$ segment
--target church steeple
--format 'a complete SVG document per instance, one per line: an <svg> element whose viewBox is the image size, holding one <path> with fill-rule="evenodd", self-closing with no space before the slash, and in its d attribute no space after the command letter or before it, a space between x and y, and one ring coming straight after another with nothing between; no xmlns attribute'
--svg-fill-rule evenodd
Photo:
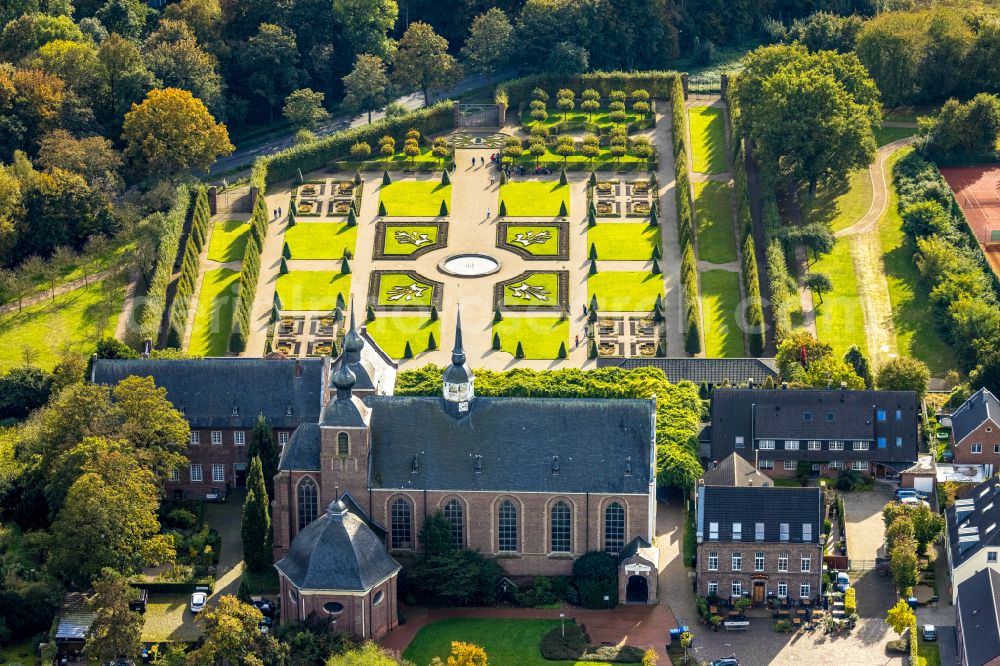
<svg viewBox="0 0 1000 666"><path fill-rule="evenodd" d="M348 366L348 363L343 362L333 376L333 382L336 388L336 401L350 401L352 398L353 388L356 382L356 376Z"/></svg>
<svg viewBox="0 0 1000 666"><path fill-rule="evenodd" d="M461 326L460 309L456 316L456 327L455 342L452 354L452 361L453 365L465 365L466 361L466 358L463 346Z"/></svg>
<svg viewBox="0 0 1000 666"><path fill-rule="evenodd" d="M459 412L467 411L469 402L474 398L474 376L468 365L463 345L460 314L460 310L456 317L455 345L452 352L452 363L443 374L443 394L446 401L457 403Z"/></svg>
<svg viewBox="0 0 1000 666"><path fill-rule="evenodd" d="M344 348L345 361L350 364L355 364L360 361L361 353L364 346L364 341L358 333L356 329L354 309L352 304L350 315L350 326L348 331L345 335L343 344Z"/></svg>

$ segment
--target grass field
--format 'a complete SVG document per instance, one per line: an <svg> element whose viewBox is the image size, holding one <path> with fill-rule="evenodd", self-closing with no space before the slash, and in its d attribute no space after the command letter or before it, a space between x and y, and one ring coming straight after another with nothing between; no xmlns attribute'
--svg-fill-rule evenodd
<svg viewBox="0 0 1000 666"><path fill-rule="evenodd" d="M407 255L411 254L418 249L432 244L437 241L438 233L438 226L410 225L407 226L396 226L388 227L383 244L383 253L391 255ZM414 235L418 238L425 234L429 243L421 243L419 246L412 243L400 243L396 238L396 232L405 232Z"/></svg>
<svg viewBox="0 0 1000 666"><path fill-rule="evenodd" d="M518 341L521 342L526 359L557 359L560 345L565 343L567 354L570 350L569 335L569 321L553 317L521 317L506 315L503 321L493 325L493 333L499 333L502 351L515 355Z"/></svg>
<svg viewBox="0 0 1000 666"><path fill-rule="evenodd" d="M437 217L440 213L441 202L445 201L450 212L451 206L451 185L442 185L437 179L424 181L398 181L381 187L379 191L380 202L384 204L388 216L423 217Z"/></svg>
<svg viewBox="0 0 1000 666"><path fill-rule="evenodd" d="M232 324L233 309L235 304L236 286L239 280L239 271L223 268L204 272L188 349L189 354L205 356L226 356Z"/></svg>
<svg viewBox="0 0 1000 666"><path fill-rule="evenodd" d="M511 225L507 227L505 240L508 244L538 256L549 256L558 254L559 244L560 226L527 226ZM536 236L543 233L548 233L548 239L543 242L526 244L514 241L521 235L525 241L529 234Z"/></svg>
<svg viewBox="0 0 1000 666"><path fill-rule="evenodd" d="M445 660L449 656L451 641L469 642L480 646L487 652L491 664L506 666L597 666L597 662L549 661L544 659L539 649L540 640L549 631L560 626L560 620L527 620L476 618L458 618L434 622L421 628L403 654L403 658L417 664L428 664L435 656Z"/></svg>
<svg viewBox="0 0 1000 666"><path fill-rule="evenodd" d="M417 281L405 274L382 274L379 283L378 304L397 307L431 307L433 291L431 285ZM394 300L390 300L393 288L407 295ZM419 292L405 292L412 284L423 290Z"/></svg>
<svg viewBox="0 0 1000 666"><path fill-rule="evenodd" d="M186 593L151 593L146 608L146 612L143 616L143 627L140 639L146 642L183 641L195 641L201 637L202 633L194 621L194 617L188 610L190 595Z"/></svg>
<svg viewBox="0 0 1000 666"><path fill-rule="evenodd" d="M555 217L559 215L561 202L565 203L567 212L569 212L569 186L559 186L558 181L521 181L510 182L500 187L498 206L500 201L505 203L507 216L512 217L524 216Z"/></svg>
<svg viewBox="0 0 1000 666"><path fill-rule="evenodd" d="M278 278L277 288L282 310L295 311L333 311L337 306L337 296L341 296L344 303L348 303L351 283L351 275L332 271L293 271Z"/></svg>
<svg viewBox="0 0 1000 666"><path fill-rule="evenodd" d="M211 239L208 252L208 259L220 263L224 263L242 260L250 229L250 224L239 220L225 220L216 222L213 226Z"/></svg>
<svg viewBox="0 0 1000 666"><path fill-rule="evenodd" d="M83 256L79 255L66 265L63 269L58 280L59 285L81 279L86 275L93 275L120 264L134 248L134 243L129 243L110 248L86 261ZM42 293L48 290L49 286L41 276L33 276L32 281L34 289L24 296L28 297L36 293Z"/></svg>
<svg viewBox="0 0 1000 666"><path fill-rule="evenodd" d="M609 108L603 107L593 114L589 114L578 109L578 108L565 114L559 112L555 105L555 100L551 99L547 104L549 113L548 117L541 121L536 121L531 118L530 111L525 111L522 117L522 124L529 128L539 124L549 127L565 122L571 124L592 124L602 127L609 127L615 124L608 116ZM627 112L625 123L629 123L639 121L639 116L631 112ZM626 101L626 106L630 109L630 103ZM580 100L576 100L578 105Z"/></svg>
<svg viewBox="0 0 1000 666"><path fill-rule="evenodd" d="M580 154L576 154L565 157L553 152L550 147L543 155L537 157L526 152L512 163L529 167L534 167L538 161L547 162L589 163L591 158ZM614 157L608 148L603 148L593 160L596 169L600 171L600 165L618 162L645 162L648 158L627 154L619 158ZM511 158L505 158L504 162L512 162Z"/></svg>
<svg viewBox="0 0 1000 666"><path fill-rule="evenodd" d="M897 127L880 127L875 130L875 136L878 146L880 147L898 140L912 136L917 132L917 128Z"/></svg>
<svg viewBox="0 0 1000 666"><path fill-rule="evenodd" d="M529 275L523 282L532 287L541 287L544 291L543 295L548 300L541 300L534 296L530 298L519 297L515 295L512 288L522 284L521 282L510 283L504 289L504 304L510 306L519 306L526 307L537 306L552 307L558 303L558 274L549 272L536 272Z"/></svg>
<svg viewBox="0 0 1000 666"><path fill-rule="evenodd" d="M817 338L831 345L836 356L841 357L855 343L864 350L866 338L863 313L861 308L857 283L850 250L850 242L846 237L837 240L831 253L821 256L820 260L809 267L812 272L823 273L830 279L833 289L830 293L823 294L823 302L814 294L813 299L816 315Z"/></svg>
<svg viewBox="0 0 1000 666"><path fill-rule="evenodd" d="M657 296L663 294L663 276L647 272L627 271L603 271L588 277L588 304L593 295L597 295L599 312L648 312L653 309Z"/></svg>
<svg viewBox="0 0 1000 666"><path fill-rule="evenodd" d="M941 666L940 650L937 642L933 642L929 643L918 637L918 649L917 666Z"/></svg>
<svg viewBox="0 0 1000 666"><path fill-rule="evenodd" d="M328 222L326 223L298 223L286 231L284 238L288 244L291 252L292 259L316 260L329 259L341 259L346 251L354 254L358 226L350 226L345 222Z"/></svg>
<svg viewBox="0 0 1000 666"><path fill-rule="evenodd" d="M433 333L437 345L441 345L440 321L433 322L427 317L419 317L411 316L397 317L381 314L374 321L366 322L366 328L368 332L376 341L381 349L394 359L399 359L403 357L406 344L409 340L414 356L428 349L429 334Z"/></svg>
<svg viewBox="0 0 1000 666"><path fill-rule="evenodd" d="M722 109L717 107L691 107L689 111L689 118L691 139L692 164L691 169L696 172L710 174L720 173L727 170L724 118Z"/></svg>
<svg viewBox="0 0 1000 666"><path fill-rule="evenodd" d="M123 305L124 289L120 281L111 278L57 296L55 302L48 298L31 306L26 306L21 313L16 310L0 316L0 370L24 363L26 356L37 366L48 369L55 365L64 347L68 345L71 350L89 353L100 337L114 334Z"/></svg>
<svg viewBox="0 0 1000 666"><path fill-rule="evenodd" d="M722 270L711 270L700 273L701 296L704 321L706 356L710 358L731 357L739 358L745 356L742 331L738 328L737 315L740 299L738 273Z"/></svg>
<svg viewBox="0 0 1000 666"><path fill-rule="evenodd" d="M716 264L731 262L737 259L736 243L733 229L731 205L731 195L729 186L724 183L708 181L694 183L694 214L697 227L699 259Z"/></svg>
<svg viewBox="0 0 1000 666"><path fill-rule="evenodd" d="M808 223L823 222L830 224L834 232L844 229L859 221L869 211L873 198L873 190L871 178L868 169L860 169L851 173L847 182L839 186L820 189L810 203L807 196L803 196L803 220Z"/></svg>
<svg viewBox="0 0 1000 666"><path fill-rule="evenodd" d="M954 367L954 354L938 333L934 324L933 310L928 306L928 296L913 259L914 250L907 240L902 230L902 222L897 209L898 195L889 177L889 199L887 211L880 221L879 236L896 332L896 342L899 353L911 356L927 363L933 375L940 377ZM887 162L887 170L891 173L892 165L905 154L906 150L895 153Z"/></svg>
<svg viewBox="0 0 1000 666"><path fill-rule="evenodd" d="M587 243L588 253L591 243L595 246L599 260L651 260L653 249L659 240L659 227L654 227L642 222L638 223L604 223L588 229Z"/></svg>

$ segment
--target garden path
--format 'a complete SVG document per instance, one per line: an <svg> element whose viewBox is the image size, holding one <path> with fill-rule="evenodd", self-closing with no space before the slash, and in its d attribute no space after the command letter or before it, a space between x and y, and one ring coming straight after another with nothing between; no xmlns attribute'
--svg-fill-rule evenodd
<svg viewBox="0 0 1000 666"><path fill-rule="evenodd" d="M114 267L92 274L85 279L81 278L59 285L55 290L56 297L88 285L90 283L100 281L114 274L119 269ZM0 315L3 315L38 303L52 300L53 295L51 290L44 290L33 295L26 297L21 301L21 305L15 300L10 303L0 306Z"/></svg>
<svg viewBox="0 0 1000 666"><path fill-rule="evenodd" d="M281 252L284 241L284 234L287 229L287 215L291 201L290 187L280 187L273 190L266 198L268 212L280 207L282 211L280 219L269 219L269 227L260 259L260 270L254 302L251 311L250 328L245 355L252 356L263 356L266 343L267 331L270 321L276 284L280 268Z"/></svg>

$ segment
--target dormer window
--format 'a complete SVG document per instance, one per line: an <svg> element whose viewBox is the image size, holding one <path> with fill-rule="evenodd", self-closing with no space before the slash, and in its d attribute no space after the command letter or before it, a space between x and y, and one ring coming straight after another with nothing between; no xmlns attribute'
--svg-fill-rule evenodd
<svg viewBox="0 0 1000 666"><path fill-rule="evenodd" d="M827 412L826 417L827 422L834 422L835 420L835 414L832 412Z"/></svg>
<svg viewBox="0 0 1000 666"><path fill-rule="evenodd" d="M709 527L709 540L719 540L719 522L710 522Z"/></svg>
<svg viewBox="0 0 1000 666"><path fill-rule="evenodd" d="M415 454L411 464L411 473L414 474L418 473L419 469L418 458Z"/></svg>
<svg viewBox="0 0 1000 666"><path fill-rule="evenodd" d="M232 409L232 415L234 416L238 416L239 414L239 409L238 405L234 405Z"/></svg>
<svg viewBox="0 0 1000 666"><path fill-rule="evenodd" d="M789 542L789 523L780 523L780 541L785 542Z"/></svg>
<svg viewBox="0 0 1000 666"><path fill-rule="evenodd" d="M475 455L474 471L477 475L482 473L482 455Z"/></svg>
<svg viewBox="0 0 1000 666"><path fill-rule="evenodd" d="M812 412L807 411L803 413L803 421L806 422L812 422L813 418Z"/></svg>
<svg viewBox="0 0 1000 666"><path fill-rule="evenodd" d="M293 409L291 403L286 404L286 416L292 416L293 414Z"/></svg>
<svg viewBox="0 0 1000 666"><path fill-rule="evenodd" d="M887 419L887 415L885 410L877 410L877 421L881 422L885 422Z"/></svg>
<svg viewBox="0 0 1000 666"><path fill-rule="evenodd" d="M625 467L625 476L629 478L632 474L632 467L631 458L630 456L626 458Z"/></svg>
<svg viewBox="0 0 1000 666"><path fill-rule="evenodd" d="M808 543L812 541L812 525L809 523L804 523L802 526L802 539L804 543Z"/></svg>
<svg viewBox="0 0 1000 666"><path fill-rule="evenodd" d="M742 536L742 523L732 523L732 539L735 541L741 540Z"/></svg>
<svg viewBox="0 0 1000 666"><path fill-rule="evenodd" d="M551 471L553 475L558 475L560 471L560 465L558 456L553 456L551 466Z"/></svg>
<svg viewBox="0 0 1000 666"><path fill-rule="evenodd" d="M763 541L765 537L765 530L763 522L757 522L755 525L755 541Z"/></svg>

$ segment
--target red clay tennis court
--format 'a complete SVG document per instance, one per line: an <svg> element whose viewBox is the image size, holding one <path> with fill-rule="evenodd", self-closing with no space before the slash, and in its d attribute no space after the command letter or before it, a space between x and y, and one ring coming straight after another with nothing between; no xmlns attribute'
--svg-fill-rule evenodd
<svg viewBox="0 0 1000 666"><path fill-rule="evenodd" d="M1000 166L991 165L976 167L956 167L942 168L941 172L952 190L995 273L1000 276Z"/></svg>

